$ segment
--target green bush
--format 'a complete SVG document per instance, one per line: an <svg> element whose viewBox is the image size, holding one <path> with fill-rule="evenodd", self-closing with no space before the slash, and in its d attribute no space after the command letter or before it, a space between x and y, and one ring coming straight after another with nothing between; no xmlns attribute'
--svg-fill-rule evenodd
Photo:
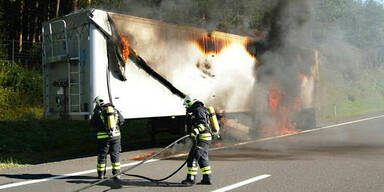
<svg viewBox="0 0 384 192"><path fill-rule="evenodd" d="M27 69L16 63L11 62L7 61L0 61L0 121L32 120L37 119L41 119L43 116L42 100L43 88L43 82L41 73L35 69Z"/></svg>
<svg viewBox="0 0 384 192"><path fill-rule="evenodd" d="M33 102L29 104L40 104L42 100L43 84L42 76L41 72L35 69L28 69L24 67L17 63L6 61L0 61L0 88L14 90L12 91L19 92L25 94L29 98L28 102Z"/></svg>

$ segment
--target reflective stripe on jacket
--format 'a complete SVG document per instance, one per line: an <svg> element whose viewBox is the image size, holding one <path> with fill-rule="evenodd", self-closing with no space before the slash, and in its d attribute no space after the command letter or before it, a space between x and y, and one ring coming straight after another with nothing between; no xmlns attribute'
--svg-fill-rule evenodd
<svg viewBox="0 0 384 192"><path fill-rule="evenodd" d="M106 132L97 132L97 139L101 139L110 138L110 135ZM113 136L111 136L111 138L120 136L120 131L117 129L116 129L113 134Z"/></svg>
<svg viewBox="0 0 384 192"><path fill-rule="evenodd" d="M201 140L210 141L212 140L212 136L211 133L207 132L205 133L203 133L199 134L199 137Z"/></svg>

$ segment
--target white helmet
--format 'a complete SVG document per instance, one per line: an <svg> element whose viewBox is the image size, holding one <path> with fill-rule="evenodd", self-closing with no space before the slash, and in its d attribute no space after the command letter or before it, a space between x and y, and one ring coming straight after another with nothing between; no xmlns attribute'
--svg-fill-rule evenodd
<svg viewBox="0 0 384 192"><path fill-rule="evenodd" d="M104 104L103 98L102 100L98 95L94 100L95 103L100 106Z"/></svg>
<svg viewBox="0 0 384 192"><path fill-rule="evenodd" d="M183 104L185 108L188 108L192 106L192 105L198 100L193 98L189 95L187 95L184 99Z"/></svg>

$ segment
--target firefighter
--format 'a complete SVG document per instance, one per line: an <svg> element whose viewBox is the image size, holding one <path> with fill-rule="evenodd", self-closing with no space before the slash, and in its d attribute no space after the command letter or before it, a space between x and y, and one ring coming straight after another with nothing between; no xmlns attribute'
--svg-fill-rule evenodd
<svg viewBox="0 0 384 192"><path fill-rule="evenodd" d="M121 149L121 145L120 128L124 121L123 117L117 109L110 103L104 104L102 98L96 97L94 101L96 103L91 120L91 126L97 130L97 140L98 146L97 153L98 151L97 162L97 171L99 179L104 179L106 173L107 155L109 152L112 165L112 174L115 175L120 173L120 164L119 157ZM119 175L113 178L117 180L121 178Z"/></svg>
<svg viewBox="0 0 384 192"><path fill-rule="evenodd" d="M203 177L199 184L211 185L211 168L209 164L208 153L208 147L212 138L212 137L209 125L209 114L207 109L202 102L191 98L190 96L186 96L183 103L186 109L186 127L188 132L192 138L196 140L196 147L190 151L187 161L187 178L180 183L185 184L195 184L195 178L197 174L198 170L197 164L198 164L202 173Z"/></svg>

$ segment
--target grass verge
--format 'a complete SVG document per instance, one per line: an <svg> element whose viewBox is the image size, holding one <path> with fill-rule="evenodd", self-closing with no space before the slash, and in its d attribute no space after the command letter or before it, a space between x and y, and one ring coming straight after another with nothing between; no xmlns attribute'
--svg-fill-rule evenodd
<svg viewBox="0 0 384 192"><path fill-rule="evenodd" d="M0 170L3 169L13 168L22 166L22 165L19 160L18 160L11 158L8 158L4 159L0 159Z"/></svg>
<svg viewBox="0 0 384 192"><path fill-rule="evenodd" d="M321 78L320 85L320 90L318 94L319 109L317 111L317 117L320 122L331 120L339 120L351 117L377 112L384 111L384 79L380 70L376 71L369 70L367 71L362 71L360 78L348 81L341 77L337 77L334 73L324 72ZM334 78L334 82L330 80Z"/></svg>

